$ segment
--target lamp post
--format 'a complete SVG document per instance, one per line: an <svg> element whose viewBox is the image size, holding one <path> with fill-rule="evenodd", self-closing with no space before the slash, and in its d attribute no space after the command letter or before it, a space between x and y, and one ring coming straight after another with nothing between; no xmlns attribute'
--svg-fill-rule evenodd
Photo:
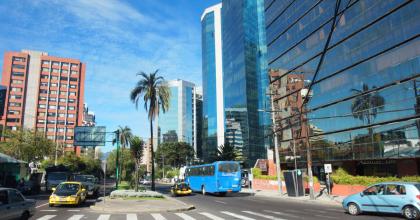
<svg viewBox="0 0 420 220"><path fill-rule="evenodd" d="M116 130L115 133L116 137L115 138L117 146L116 159L116 189L118 189L119 177L119 150L120 146L119 139L119 130Z"/></svg>

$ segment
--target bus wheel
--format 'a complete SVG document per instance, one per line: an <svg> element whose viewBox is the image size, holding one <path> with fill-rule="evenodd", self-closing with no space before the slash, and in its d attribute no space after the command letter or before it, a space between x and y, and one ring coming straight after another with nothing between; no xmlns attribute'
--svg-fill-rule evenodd
<svg viewBox="0 0 420 220"><path fill-rule="evenodd" d="M205 186L202 186L202 190L200 191L202 191L202 195L206 195L206 193Z"/></svg>
<svg viewBox="0 0 420 220"><path fill-rule="evenodd" d="M222 197L226 196L227 193L225 192L219 192L218 195Z"/></svg>

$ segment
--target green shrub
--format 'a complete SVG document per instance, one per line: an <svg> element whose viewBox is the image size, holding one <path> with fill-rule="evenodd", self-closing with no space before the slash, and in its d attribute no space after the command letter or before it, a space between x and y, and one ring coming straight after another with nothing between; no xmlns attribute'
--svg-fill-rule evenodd
<svg viewBox="0 0 420 220"><path fill-rule="evenodd" d="M361 185L366 186L374 184L381 182L390 182L394 181L403 182L420 182L420 176L406 176L401 178L393 177L386 177L364 176L354 176L347 173L344 169L340 168L339 167L332 175L333 182L336 184L353 185Z"/></svg>
<svg viewBox="0 0 420 220"><path fill-rule="evenodd" d="M277 176L263 175L262 176L262 171L258 168L252 168L253 176L255 179L272 180L277 180ZM318 183L319 182L317 177L315 176L313 177L314 183ZM306 176L304 176L304 181L308 182L308 177ZM284 180L284 176L282 172L281 179Z"/></svg>

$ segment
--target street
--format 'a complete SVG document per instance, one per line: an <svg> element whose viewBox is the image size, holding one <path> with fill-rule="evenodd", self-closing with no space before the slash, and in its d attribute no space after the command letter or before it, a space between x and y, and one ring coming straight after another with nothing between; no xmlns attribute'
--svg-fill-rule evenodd
<svg viewBox="0 0 420 220"><path fill-rule="evenodd" d="M211 219L215 220L230 219L255 220L262 219L325 219L355 219L359 220L372 219L401 219L403 218L395 215L387 215L365 214L355 217L346 214L340 206L314 204L308 202L273 199L266 197L255 197L245 193L233 194L222 197L211 195L204 196L196 193L190 196L180 197L176 198L182 201L193 205L197 208L191 211L179 212L149 213L128 213L124 214L102 213L92 211L89 207L97 202L103 202L92 199L88 200L85 204L80 207L48 207L48 195L43 195L31 197L37 199L36 210L36 214L30 219L38 219L42 220L55 219L68 219L72 220L85 219L94 219L105 220L109 219L146 220L182 219L186 220L201 219ZM169 192L169 186L162 185L158 185L157 190L166 194Z"/></svg>

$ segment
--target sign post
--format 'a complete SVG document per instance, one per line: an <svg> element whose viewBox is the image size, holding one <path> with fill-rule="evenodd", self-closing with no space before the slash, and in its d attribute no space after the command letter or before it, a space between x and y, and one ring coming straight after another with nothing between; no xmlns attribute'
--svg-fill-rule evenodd
<svg viewBox="0 0 420 220"><path fill-rule="evenodd" d="M326 184L328 192L328 195L331 195L331 188L330 173L332 173L332 165L330 164L324 164L324 169L326 176Z"/></svg>
<svg viewBox="0 0 420 220"><path fill-rule="evenodd" d="M106 160L103 160L102 163L102 168L104 173L103 186L103 201L105 204L106 190L106 167L107 163L106 165Z"/></svg>

